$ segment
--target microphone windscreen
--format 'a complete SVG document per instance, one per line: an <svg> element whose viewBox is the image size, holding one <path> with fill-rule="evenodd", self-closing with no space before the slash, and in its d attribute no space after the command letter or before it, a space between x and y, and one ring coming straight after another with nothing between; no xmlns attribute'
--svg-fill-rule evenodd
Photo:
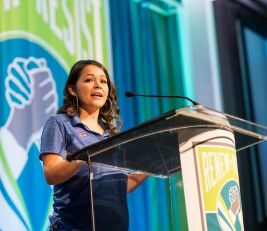
<svg viewBox="0 0 267 231"><path fill-rule="evenodd" d="M125 92L125 96L130 97L134 96L135 94L131 92Z"/></svg>

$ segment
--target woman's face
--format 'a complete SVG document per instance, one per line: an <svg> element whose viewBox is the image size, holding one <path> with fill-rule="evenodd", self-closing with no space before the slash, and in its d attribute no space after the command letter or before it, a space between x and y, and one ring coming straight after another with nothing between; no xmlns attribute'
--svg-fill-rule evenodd
<svg viewBox="0 0 267 231"><path fill-rule="evenodd" d="M92 65L88 65L83 68L83 69L76 84L76 93L78 97L80 107L82 107L86 110L93 111L100 109L105 103L108 96L109 90L107 79L106 75L102 69L96 66Z"/></svg>

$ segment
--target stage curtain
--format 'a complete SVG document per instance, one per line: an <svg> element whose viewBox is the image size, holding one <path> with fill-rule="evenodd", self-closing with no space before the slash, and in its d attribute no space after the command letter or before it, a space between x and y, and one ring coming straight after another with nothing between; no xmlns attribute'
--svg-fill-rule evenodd
<svg viewBox="0 0 267 231"><path fill-rule="evenodd" d="M182 46L186 46L186 35L183 29L183 8L178 1L174 5L167 1L136 1L110 0L110 18L111 26L113 67L115 80L119 93L119 97L121 108L121 114L124 121L123 131L124 130L169 110L178 108L191 103L180 99L150 98L139 97L131 98L125 97L125 92L129 91L139 94L164 95L184 95L191 96L192 90L190 76L186 77L186 59ZM178 173L175 178L165 179L151 177L140 187L128 196L130 216L130 230L142 230L146 231L167 230L172 230L173 226L177 230L186 230L187 226L186 220L183 194L181 173ZM168 192L171 186L171 194Z"/></svg>

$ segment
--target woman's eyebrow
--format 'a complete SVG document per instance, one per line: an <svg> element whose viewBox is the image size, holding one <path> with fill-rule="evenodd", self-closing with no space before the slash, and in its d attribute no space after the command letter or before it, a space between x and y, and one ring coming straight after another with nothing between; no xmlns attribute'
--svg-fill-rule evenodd
<svg viewBox="0 0 267 231"><path fill-rule="evenodd" d="M96 76L96 75L92 73L89 73L85 75L84 78L87 76ZM105 77L106 79L106 76L104 75L98 75L101 77Z"/></svg>

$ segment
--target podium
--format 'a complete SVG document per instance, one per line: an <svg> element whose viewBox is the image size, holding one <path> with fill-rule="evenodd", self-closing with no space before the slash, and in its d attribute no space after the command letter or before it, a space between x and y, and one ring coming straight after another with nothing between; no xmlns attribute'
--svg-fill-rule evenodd
<svg viewBox="0 0 267 231"><path fill-rule="evenodd" d="M168 195L170 207L168 213L170 224L165 230L243 230L241 194L239 186L238 171L236 152L264 141L267 137L267 128L256 124L200 105L185 107L170 111L130 129L87 147L75 153L66 155L68 161L83 160L90 165L100 166L127 172L145 173L153 177L165 180L168 184Z"/></svg>

